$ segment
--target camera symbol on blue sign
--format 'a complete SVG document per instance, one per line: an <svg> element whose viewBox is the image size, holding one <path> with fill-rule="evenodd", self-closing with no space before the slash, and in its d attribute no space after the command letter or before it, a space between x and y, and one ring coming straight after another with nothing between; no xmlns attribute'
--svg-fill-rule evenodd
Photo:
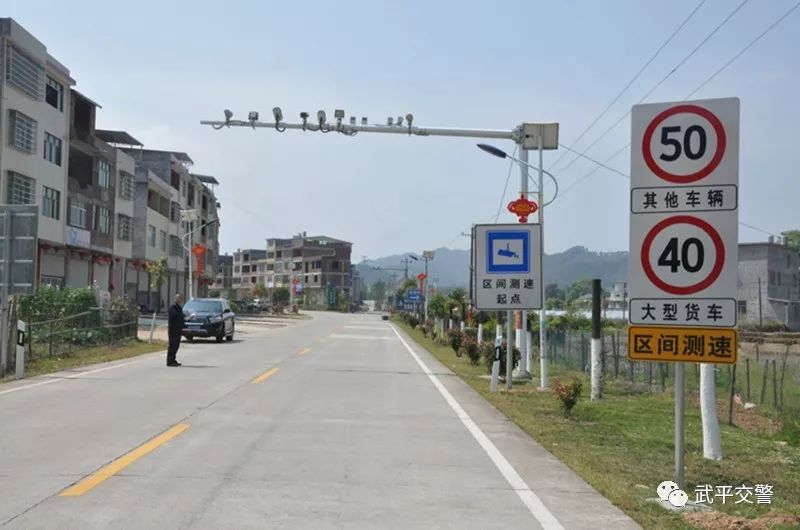
<svg viewBox="0 0 800 530"><path fill-rule="evenodd" d="M487 273L491 274L508 273L520 273L524 274L530 272L530 232L526 231L505 231L488 231L486 241L487 249L486 253L487 259Z"/></svg>

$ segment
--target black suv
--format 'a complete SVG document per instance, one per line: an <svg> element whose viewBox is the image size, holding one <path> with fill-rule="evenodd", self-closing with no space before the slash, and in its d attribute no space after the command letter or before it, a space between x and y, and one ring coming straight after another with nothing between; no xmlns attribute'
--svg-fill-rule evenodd
<svg viewBox="0 0 800 530"><path fill-rule="evenodd" d="M234 336L235 316L227 299L217 298L207 298L203 299L194 299L187 301L183 307L185 323L182 335L190 341L197 337L214 337L220 343L224 338L231 342Z"/></svg>

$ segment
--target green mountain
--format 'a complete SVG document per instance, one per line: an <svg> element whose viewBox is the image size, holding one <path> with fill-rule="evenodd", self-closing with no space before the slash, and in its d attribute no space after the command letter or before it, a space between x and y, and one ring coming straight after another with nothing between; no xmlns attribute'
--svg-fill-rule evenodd
<svg viewBox="0 0 800 530"><path fill-rule="evenodd" d="M545 284L555 283L563 287L583 278L600 278L606 286L619 281L627 281L628 263L628 251L606 252L596 252L577 246L560 253L544 255L544 268ZM428 263L428 274L431 286L437 284L439 288L465 287L469 286L469 251L441 248L436 250L434 259ZM384 257L359 263L357 268L366 284L370 285L379 279L391 280L392 274L400 282L405 275L406 264L402 260L406 254ZM421 256L418 261L410 260L408 266L408 277L414 277L425 269Z"/></svg>

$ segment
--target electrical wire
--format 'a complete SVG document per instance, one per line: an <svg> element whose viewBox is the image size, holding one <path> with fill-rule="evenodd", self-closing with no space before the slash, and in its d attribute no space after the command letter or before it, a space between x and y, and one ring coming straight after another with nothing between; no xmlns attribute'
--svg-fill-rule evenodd
<svg viewBox="0 0 800 530"><path fill-rule="evenodd" d="M681 67L705 45L727 22L731 20L736 13L744 7L750 0L744 0L719 23L697 46L663 77L635 104L641 104L658 88ZM586 153L630 115L631 110L629 110L624 114L582 151ZM575 156L560 172L563 173L580 158Z"/></svg>
<svg viewBox="0 0 800 530"><path fill-rule="evenodd" d="M762 32L747 44L720 68L688 94L684 99L684 101L691 97L712 80L760 40L793 12L800 7L800 2L798 2L777 19ZM565 189L561 194L562 196L577 185L590 177L611 160L617 156L632 144L628 143L605 160L603 164L599 164L594 160L583 153L577 153L599 165L593 169ZM610 169L616 173L629 177L623 173L606 167L606 169ZM561 145L567 149L571 148Z"/></svg>
<svg viewBox="0 0 800 530"><path fill-rule="evenodd" d="M598 166L598 168L602 167L620 175L626 178L630 176L612 167L606 165L602 162L600 162L589 156L583 153L577 151L565 145L559 143L559 146L565 149L570 152L572 152L581 157L591 161ZM629 144L625 146L628 147ZM616 156L616 154L611 157Z"/></svg>
<svg viewBox="0 0 800 530"><path fill-rule="evenodd" d="M739 222L739 225L741 225L756 231L763 233L767 235L778 237L782 237L778 235L763 229L743 222Z"/></svg>
<svg viewBox="0 0 800 530"><path fill-rule="evenodd" d="M787 11L772 24L768 27L760 34L752 40L719 69L696 88L683 99L688 99L701 89L718 75L756 43L785 19L800 6L800 2L798 2Z"/></svg>
<svg viewBox="0 0 800 530"><path fill-rule="evenodd" d="M509 168L506 181L504 187L503 193L501 197L494 223L495 222L496 224L502 211L503 205L507 191L512 171L514 164L513 160L509 163ZM518 145L516 145L512 153L512 157L516 156Z"/></svg>
<svg viewBox="0 0 800 530"><path fill-rule="evenodd" d="M704 4L707 0L701 0L698 4L651 56L638 71L604 109L579 135L572 143L573 146L577 145L580 141L606 114L612 107L640 76L645 70L657 57L692 18ZM548 169L553 170L567 154L565 151L559 157Z"/></svg>

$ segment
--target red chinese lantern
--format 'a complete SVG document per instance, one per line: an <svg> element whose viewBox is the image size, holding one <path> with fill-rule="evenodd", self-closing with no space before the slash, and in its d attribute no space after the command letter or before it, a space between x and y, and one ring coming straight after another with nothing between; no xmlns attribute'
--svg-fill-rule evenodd
<svg viewBox="0 0 800 530"><path fill-rule="evenodd" d="M198 243L193 246L191 250L196 259L196 269L198 277L202 276L203 270L203 257L206 251L206 246Z"/></svg>
<svg viewBox="0 0 800 530"><path fill-rule="evenodd" d="M520 223L526 223L529 216L535 213L538 209L538 204L526 198L524 194L520 194L520 197L514 201L510 202L507 206L508 210L518 216Z"/></svg>

